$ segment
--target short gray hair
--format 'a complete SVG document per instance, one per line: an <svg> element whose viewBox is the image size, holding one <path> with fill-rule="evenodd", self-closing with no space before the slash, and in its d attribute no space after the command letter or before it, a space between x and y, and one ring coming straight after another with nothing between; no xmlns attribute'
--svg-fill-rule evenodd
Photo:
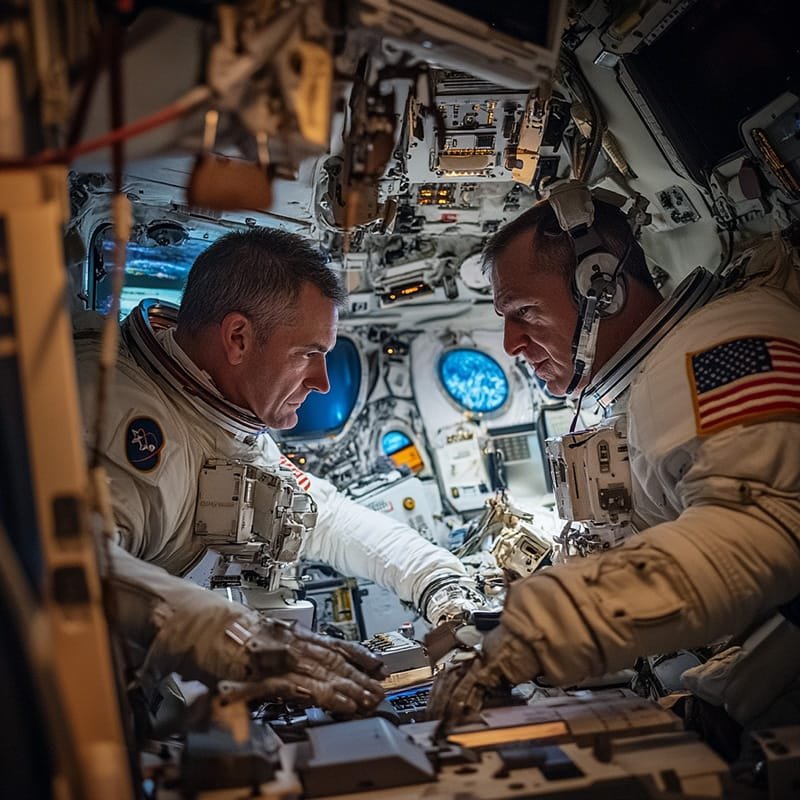
<svg viewBox="0 0 800 800"><path fill-rule="evenodd" d="M526 231L533 231L534 240L531 258L536 257L536 270L562 273L568 281L572 280L576 265L576 256L569 234L562 230L550 203L545 200L536 204L497 231L486 243L482 256L482 269L485 274L490 271L495 261L502 256L513 240ZM616 206L594 198L595 217L593 225L601 240L609 250L619 258L627 251L632 232L625 216ZM640 245L635 240L631 246L622 268L622 272L647 287L655 289L655 285L647 267L645 257Z"/></svg>
<svg viewBox="0 0 800 800"><path fill-rule="evenodd" d="M326 255L307 240L297 234L273 228L254 228L225 234L197 257L189 273L178 316L178 328L190 334L197 333L209 325L218 324L231 312L240 312L250 319L260 340L267 339L276 326L292 322L296 316L296 302L306 282L317 287L323 295L341 307L346 299L347 293L339 277L328 265Z"/></svg>

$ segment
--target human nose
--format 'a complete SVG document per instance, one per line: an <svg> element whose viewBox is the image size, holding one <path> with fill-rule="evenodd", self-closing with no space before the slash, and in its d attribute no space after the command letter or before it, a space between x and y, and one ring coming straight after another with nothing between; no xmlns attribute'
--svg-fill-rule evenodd
<svg viewBox="0 0 800 800"><path fill-rule="evenodd" d="M327 369L326 362L323 357L319 362L315 363L309 373L306 379L305 384L308 389L317 391L323 394L329 393L330 385Z"/></svg>
<svg viewBox="0 0 800 800"><path fill-rule="evenodd" d="M528 339L521 327L512 320L506 318L504 321L503 346L506 353L510 356L515 356L525 349Z"/></svg>

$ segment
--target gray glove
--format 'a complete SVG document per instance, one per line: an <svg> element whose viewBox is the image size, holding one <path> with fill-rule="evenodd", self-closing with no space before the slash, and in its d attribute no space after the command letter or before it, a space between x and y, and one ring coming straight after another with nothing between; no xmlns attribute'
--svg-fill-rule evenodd
<svg viewBox="0 0 800 800"><path fill-rule="evenodd" d="M228 702L273 697L322 707L335 712L348 713L371 710L384 698L384 692L378 680L385 677L383 662L360 644L317 634L292 623L264 618L254 636L256 640L265 639L271 647L278 643L285 647L286 669L279 675L260 677L255 674L246 682L222 680L218 685L222 698Z"/></svg>
<svg viewBox="0 0 800 800"><path fill-rule="evenodd" d="M114 592L117 630L126 639L126 655L143 685L153 684L173 671L188 680L200 680L211 688L224 681L223 687L231 699L267 696L315 702L331 710L349 713L374 707L384 697L379 682L383 662L359 645L317 635L293 624L261 617L258 613L146 563L111 544L114 567L111 582Z"/></svg>
<svg viewBox="0 0 800 800"><path fill-rule="evenodd" d="M480 650L466 650L458 652L444 665L435 678L427 708L428 719L440 719L445 723L455 724L482 709L489 691L505 684L512 685L535 678L541 668L532 647L501 624L484 637Z"/></svg>

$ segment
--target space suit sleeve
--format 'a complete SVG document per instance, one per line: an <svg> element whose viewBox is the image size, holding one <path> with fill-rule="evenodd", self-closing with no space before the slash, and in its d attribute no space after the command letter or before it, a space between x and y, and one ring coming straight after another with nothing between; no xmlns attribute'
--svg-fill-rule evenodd
<svg viewBox="0 0 800 800"><path fill-rule="evenodd" d="M336 490L332 484L316 476L310 476L311 484L309 490L320 509L316 529L304 541L301 554L305 558L324 561L343 574L366 578L392 591L402 599L418 606L427 587L434 581L452 576L461 577L467 575L464 567L456 557L444 549L430 543L411 528L382 514L357 504Z"/></svg>
<svg viewBox="0 0 800 800"><path fill-rule="evenodd" d="M146 546L144 532L148 522L153 523L151 509L157 509L157 487L141 487L127 474L113 464L106 462L105 470L109 478L109 489L111 496L115 522L115 537L118 544L134 556L141 558L153 557ZM161 526L156 527L150 524L150 530L161 530ZM150 494L156 495L150 498Z"/></svg>
<svg viewBox="0 0 800 800"><path fill-rule="evenodd" d="M191 548L180 546L181 541L174 535L179 526L179 512L186 514L185 507L192 500L183 483L184 473L173 469L161 482L148 482L142 480L113 461L104 457L102 461L107 478L114 519L114 541L135 557L165 568L173 574L181 574L196 556Z"/></svg>
<svg viewBox="0 0 800 800"><path fill-rule="evenodd" d="M95 437L97 367L99 356L99 340L97 335L76 340L76 364L78 372L85 440L89 448L98 447L100 461L107 476L116 525L116 541L134 556L156 563L174 573L183 572L193 553L182 553L176 539L181 519L186 517L195 499L189 492L197 473L189 463L184 443L189 435L185 425L154 384L147 385L139 367L122 357L117 366L107 402L101 442L96 446Z"/></svg>
<svg viewBox="0 0 800 800"><path fill-rule="evenodd" d="M144 680L158 680L171 672L177 672L187 679L196 679L210 685L222 677L234 680L244 680L253 673L252 655L235 635L238 630L251 630L257 623L259 615L210 591L170 574L158 567L136 558L118 545L109 543L110 564L108 571L113 601L112 616L127 644L127 653ZM285 649L276 643L273 649L265 648L262 660L264 674L281 672L286 666Z"/></svg>
<svg viewBox="0 0 800 800"><path fill-rule="evenodd" d="M677 488L686 507L676 520L657 525L612 551L547 570L511 586L503 617L505 627L531 644L546 680L563 685L631 665L635 657L706 644L724 636L742 633L797 595L800 584L800 461L795 453L799 424L788 421L775 421L727 430L703 441Z"/></svg>
<svg viewBox="0 0 800 800"><path fill-rule="evenodd" d="M117 632L123 637L129 663L145 685L175 671L187 679L196 679L220 689L223 699L234 700L269 696L314 703L334 711L350 713L374 707L384 697L378 679L382 677L382 661L355 642L341 642L303 629L293 623L266 618L213 592L176 577L134 557L115 544L109 543L110 562L107 577L111 587L112 613Z"/></svg>

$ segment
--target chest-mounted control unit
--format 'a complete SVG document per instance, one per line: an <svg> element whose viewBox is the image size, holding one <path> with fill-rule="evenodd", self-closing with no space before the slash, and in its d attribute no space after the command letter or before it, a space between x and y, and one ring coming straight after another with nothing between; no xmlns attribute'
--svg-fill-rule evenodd
<svg viewBox="0 0 800 800"><path fill-rule="evenodd" d="M618 543L632 532L632 485L626 433L626 419L624 415L611 418L595 427L546 440L546 450L559 517L566 521L583 523L590 536L596 540L596 549L605 549Z"/></svg>
<svg viewBox="0 0 800 800"><path fill-rule="evenodd" d="M277 466L268 470L237 461L209 460L203 467L199 476L197 505L193 532L210 548L242 565L242 570L267 591L277 590L284 568L296 562L304 536L315 527L317 516L317 505L309 494L301 490L291 472Z"/></svg>

